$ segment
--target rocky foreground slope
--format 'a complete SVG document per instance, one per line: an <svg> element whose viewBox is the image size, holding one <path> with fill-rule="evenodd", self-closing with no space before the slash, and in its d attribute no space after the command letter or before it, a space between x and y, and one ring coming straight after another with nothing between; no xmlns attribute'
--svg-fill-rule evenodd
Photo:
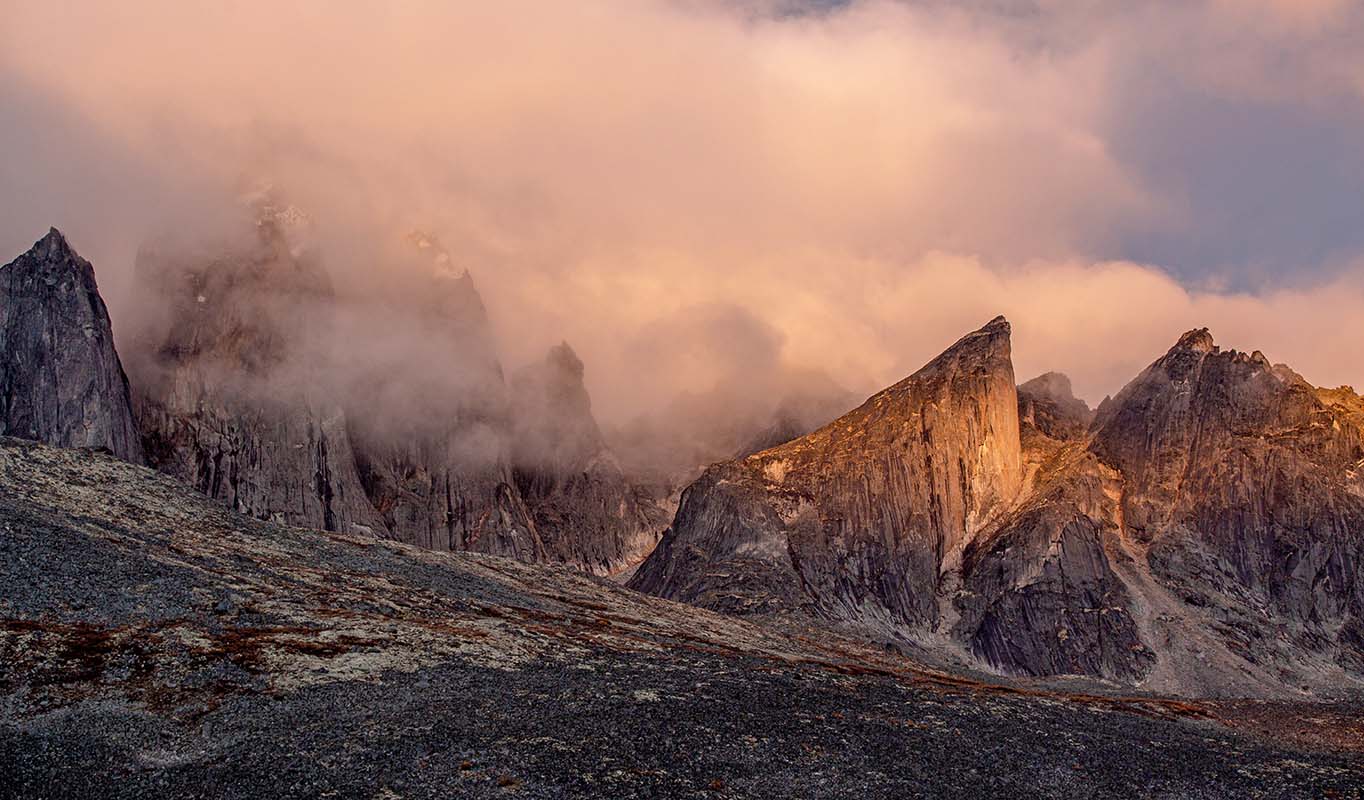
<svg viewBox="0 0 1364 800"><path fill-rule="evenodd" d="M1094 415L1070 395L1068 381L1052 374L1014 389L1007 321L997 319L958 342L923 369L813 434L743 459L716 465L687 490L673 525L631 585L662 596L732 612L798 611L858 628L888 640L914 642L1008 674L1098 676L1155 690L1192 696L1339 692L1364 684L1364 431L1352 389L1320 390L1261 355L1219 350L1206 330L1192 331Z"/></svg>
<svg viewBox="0 0 1364 800"><path fill-rule="evenodd" d="M1348 707L1185 703L994 685L923 668L904 658L810 629L755 624L631 592L571 570L476 554L438 553L369 538L299 529L236 515L169 477L92 452L0 438L0 724L0 797L385 797L1128 797L1138 789L1150 797L1359 797L1364 780L1359 709Z"/></svg>

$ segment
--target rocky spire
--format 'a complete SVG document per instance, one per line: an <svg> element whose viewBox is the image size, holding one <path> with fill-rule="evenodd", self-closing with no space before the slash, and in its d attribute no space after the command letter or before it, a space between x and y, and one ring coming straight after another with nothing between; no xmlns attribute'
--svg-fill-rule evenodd
<svg viewBox="0 0 1364 800"><path fill-rule="evenodd" d="M115 348L107 309L98 291L92 265L78 255L55 227L26 253L0 269L0 434L33 439L61 446L102 448L125 460L141 464L143 456L131 409L129 385Z"/></svg>
<svg viewBox="0 0 1364 800"><path fill-rule="evenodd" d="M639 562L652 549L666 522L660 509L643 492L630 484L599 430L584 381L585 365L566 342L551 348L543 360L519 370L512 378L510 392L514 425L513 464L516 483L531 512L549 558L570 563L597 574L613 574Z"/></svg>
<svg viewBox="0 0 1364 800"><path fill-rule="evenodd" d="M1364 433L1352 411L1349 393L1318 390L1287 368L1273 366L1262 354L1218 349L1206 329L1190 332L1117 395L1096 423L1090 449L1105 465L1121 475L1121 538L1150 553L1150 569L1168 591L1217 608L1222 619L1232 620L1218 636L1230 653L1254 652L1258 663L1278 662L1285 674L1299 673L1303 682L1318 682L1322 657L1356 669L1364 667L1364 596L1358 576L1364 563L1364 500L1357 481L1359 465L1364 464Z"/></svg>
<svg viewBox="0 0 1364 800"><path fill-rule="evenodd" d="M1022 481L1016 390L1010 356L1010 326L1001 316L963 338L915 374L870 398L861 406L811 434L744 459L714 466L686 491L672 528L631 584L648 592L732 610L759 610L807 604L835 618L889 620L912 627L936 624L940 575L957 563L966 544L1017 497Z"/></svg>

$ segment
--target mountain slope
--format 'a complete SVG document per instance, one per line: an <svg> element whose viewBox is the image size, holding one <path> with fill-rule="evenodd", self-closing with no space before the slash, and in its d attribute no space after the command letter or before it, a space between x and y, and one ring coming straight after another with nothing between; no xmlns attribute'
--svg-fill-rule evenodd
<svg viewBox="0 0 1364 800"><path fill-rule="evenodd" d="M1364 780L1364 764L1356 754L1324 752L1315 737L1324 726L1358 747L1358 717L1350 708L1258 706L1254 720L1240 707L1020 690L927 671L900 657L819 632L761 626L629 592L573 571L475 554L437 553L374 539L301 530L238 516L169 477L99 455L0 438L0 689L0 797L281 797L520 797L552 798L696 796L905 797L1129 796L1135 784L1153 795L1190 798L1350 796ZM1226 728L1214 719L1259 728L1275 721L1273 742Z"/></svg>
<svg viewBox="0 0 1364 800"><path fill-rule="evenodd" d="M813 435L744 459L714 466L687 490L673 526L631 584L645 591L725 611L751 613L798 610L896 642L909 641L1013 675L1087 675L1186 696L1331 694L1364 685L1364 488L1364 405L1350 389L1320 390L1261 355L1219 350L1206 330L1192 331L1093 415L1071 395L1064 376L1048 375L1012 393L1007 324L998 320L959 342L924 369Z"/></svg>
<svg viewBox="0 0 1364 800"><path fill-rule="evenodd" d="M1318 390L1287 368L1272 366L1262 354L1219 350L1205 328L1188 333L1098 412L1089 448L1101 461L1122 473L1121 540L1163 588L1181 601L1181 613L1199 620L1217 653L1193 654L1201 660L1228 655L1237 667L1297 686L1329 687L1356 680L1364 668L1364 496L1356 469L1364 458L1364 434L1350 408L1359 402L1342 391L1336 404L1324 403ZM1199 665L1187 659L1170 665L1168 680L1179 680L1197 672ZM1164 641L1180 639L1176 632L1151 643L1160 653Z"/></svg>

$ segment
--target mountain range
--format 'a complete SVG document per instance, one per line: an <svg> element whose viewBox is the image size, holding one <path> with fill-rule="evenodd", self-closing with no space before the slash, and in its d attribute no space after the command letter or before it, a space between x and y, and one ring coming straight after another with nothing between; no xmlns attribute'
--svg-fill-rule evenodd
<svg viewBox="0 0 1364 800"><path fill-rule="evenodd" d="M1320 388L1261 354L1219 349L1206 328L1187 332L1121 391L1091 411L1059 372L1017 383L1008 322L1001 316L963 337L921 369L839 416L840 391L793 396L707 452L728 451L694 475L682 456L667 468L688 482L679 494L619 456L593 416L583 362L566 342L505 379L478 289L432 236L416 232L402 244L420 276L360 298L339 293L297 229L303 215L265 200L256 205L253 240L237 248L205 252L147 245L137 257L137 286L157 313L137 322L121 360L92 269L55 228L0 273L0 436L6 548L5 650L6 715L27 721L64 707L99 731L123 725L135 706L158 719L144 736L175 736L164 720L201 720L275 694L293 703L358 682L425 691L450 668L513 671L516 691L547 692L525 665L549 657L558 671L607 669L639 696L661 697L773 659L821 698L844 676L881 700L857 700L855 713L865 720L909 699L876 694L904 679L990 693L1028 692L1068 704L1068 723L1087 732L1093 705L1174 720L1160 736L1186 736L1191 718L1231 720L1231 708L1161 699L1349 702L1364 682L1364 400L1349 387ZM495 767L518 782L509 751L483 751L450 773ZM703 695L730 714L758 689L737 682ZM150 747L140 733L98 734L119 760ZM1013 789L1057 791L1034 753ZM1330 788L1361 776L1340 765L1292 779ZM1202 778L1235 795L1239 778L1211 768L1169 790L1181 795ZM259 738L268 713L255 708L223 722ZM791 743L750 718L729 734ZM532 780L562 789L573 781L546 762ZM170 748L192 764L213 746L186 739ZM27 722L12 722L10 743L42 738ZM64 769L24 748L33 775ZM667 784L657 775L623 785L622 796ZM646 666L670 673L663 690L640 677ZM1033 699L1010 699L1005 715L1034 713ZM993 706L966 704L951 713L990 716ZM317 709L292 705L275 713L311 718ZM1208 738L1199 758L1234 745ZM593 704L581 712L599 720L614 714ZM494 703L488 683L474 704ZM115 695L120 710L94 708ZM351 347L339 360L329 342Z"/></svg>

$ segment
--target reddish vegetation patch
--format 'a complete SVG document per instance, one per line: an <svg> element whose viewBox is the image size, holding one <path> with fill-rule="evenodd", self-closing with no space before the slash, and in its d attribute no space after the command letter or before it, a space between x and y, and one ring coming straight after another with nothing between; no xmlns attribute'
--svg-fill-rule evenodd
<svg viewBox="0 0 1364 800"><path fill-rule="evenodd" d="M1263 737L1276 744L1289 744L1311 750L1364 753L1364 710L1358 706L1245 700L1241 701L1210 701L1206 703L1218 719L1233 728Z"/></svg>

